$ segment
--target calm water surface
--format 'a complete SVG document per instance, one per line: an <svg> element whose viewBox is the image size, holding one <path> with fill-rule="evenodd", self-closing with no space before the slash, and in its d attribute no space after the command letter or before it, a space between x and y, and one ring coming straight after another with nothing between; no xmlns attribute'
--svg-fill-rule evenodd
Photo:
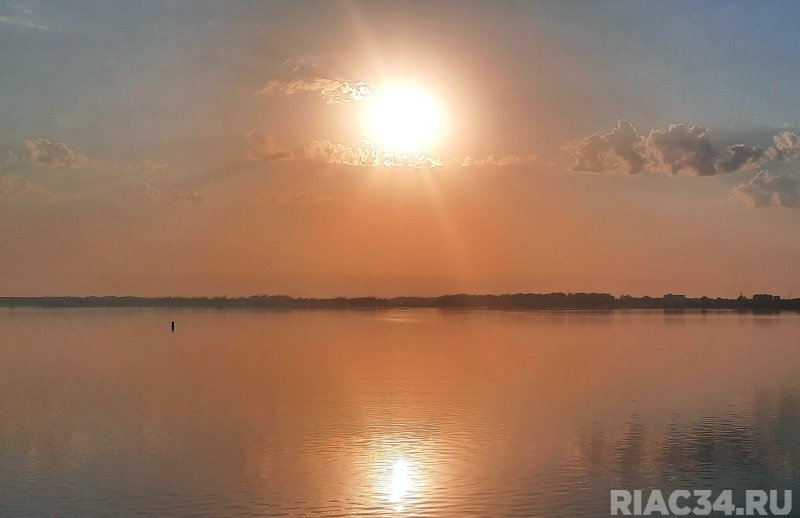
<svg viewBox="0 0 800 518"><path fill-rule="evenodd" d="M504 516L583 517L608 515L609 488L800 489L800 316L721 313L612 312L353 311L258 312L252 311L70 310L0 310L0 516Z"/></svg>

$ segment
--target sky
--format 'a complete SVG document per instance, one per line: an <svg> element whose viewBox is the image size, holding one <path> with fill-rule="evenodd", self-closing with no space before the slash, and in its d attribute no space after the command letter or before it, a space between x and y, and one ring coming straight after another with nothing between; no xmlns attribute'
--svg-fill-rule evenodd
<svg viewBox="0 0 800 518"><path fill-rule="evenodd" d="M794 65L800 38L797 2L722 2L556 1L548 2L398 2L0 1L0 295L210 295L378 296L565 291L659 296L665 293L735 297L742 293L800 294L796 265L800 263L800 137L799 68Z"/></svg>

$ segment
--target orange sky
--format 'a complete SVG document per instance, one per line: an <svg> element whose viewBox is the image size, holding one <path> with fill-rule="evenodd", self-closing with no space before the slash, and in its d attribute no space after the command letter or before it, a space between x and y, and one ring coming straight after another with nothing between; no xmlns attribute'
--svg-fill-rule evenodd
<svg viewBox="0 0 800 518"><path fill-rule="evenodd" d="M0 295L246 295L262 293L303 296L436 294L456 292L585 291L659 295L666 292L731 296L744 292L800 293L794 271L800 257L797 230L799 140L792 125L800 116L791 85L782 36L794 35L787 6L769 5L735 12L713 1L697 7L696 18L672 6L528 4L386 3L337 2L226 6L198 3L181 6L109 4L88 13L54 5L25 9L12 2L0 11L1 95L0 138ZM372 104L385 88L415 84L432 97L445 123L439 137L400 153L363 125ZM431 120L412 103L401 111L408 138L425 132ZM749 19L771 20L771 34L750 33ZM699 33L697 18L719 22ZM747 47L732 33L751 35ZM382 124L391 130L400 123L394 118Z"/></svg>

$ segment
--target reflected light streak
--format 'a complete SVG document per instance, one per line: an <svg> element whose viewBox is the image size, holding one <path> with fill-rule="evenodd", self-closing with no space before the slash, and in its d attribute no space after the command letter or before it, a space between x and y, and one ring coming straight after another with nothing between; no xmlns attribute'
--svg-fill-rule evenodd
<svg viewBox="0 0 800 518"><path fill-rule="evenodd" d="M409 462L402 458L394 461L391 471L391 476L388 487L389 499L391 503L395 504L394 511L400 511L404 510L403 502L409 492L413 489L414 485L411 468Z"/></svg>

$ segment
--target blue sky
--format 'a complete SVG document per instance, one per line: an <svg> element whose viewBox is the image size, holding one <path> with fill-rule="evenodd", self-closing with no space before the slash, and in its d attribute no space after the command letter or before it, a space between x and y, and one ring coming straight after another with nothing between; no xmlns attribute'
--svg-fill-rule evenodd
<svg viewBox="0 0 800 518"><path fill-rule="evenodd" d="M483 89L500 88L504 103L479 87L480 100L497 103L489 121L496 127L544 112L551 118L547 134L531 129L505 143L506 151L524 152L525 137L568 140L611 127L619 118L629 119L636 127L651 128L672 122L697 123L724 133L778 127L798 120L795 88L800 72L792 64L799 36L792 24L799 13L794 2L670 2L428 3L418 2L339 4L325 2L273 3L251 2L10 2L0 6L0 63L6 72L0 79L1 117L5 138L14 142L32 133L65 134L82 142L97 143L96 124L102 123L109 139L160 139L196 132L210 119L220 121L214 107L222 105L227 113L238 96L245 96L278 70L287 58L323 56L358 74L360 60L371 53L355 30L353 11L391 45L413 38L416 52L425 52L442 61L463 61L483 78ZM448 55L463 47L468 56Z"/></svg>

